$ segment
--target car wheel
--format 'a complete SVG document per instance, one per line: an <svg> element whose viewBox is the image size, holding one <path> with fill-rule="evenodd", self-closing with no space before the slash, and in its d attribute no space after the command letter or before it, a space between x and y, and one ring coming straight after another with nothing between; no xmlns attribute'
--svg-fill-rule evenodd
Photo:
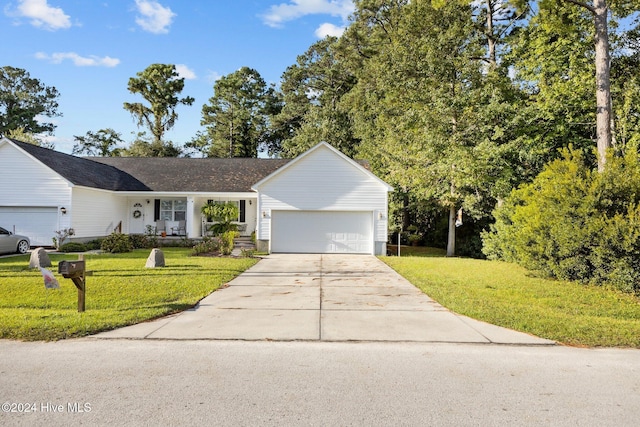
<svg viewBox="0 0 640 427"><path fill-rule="evenodd" d="M29 245L27 241L26 240L22 240L18 242L17 248L17 252L21 254L23 254L27 253L29 249Z"/></svg>

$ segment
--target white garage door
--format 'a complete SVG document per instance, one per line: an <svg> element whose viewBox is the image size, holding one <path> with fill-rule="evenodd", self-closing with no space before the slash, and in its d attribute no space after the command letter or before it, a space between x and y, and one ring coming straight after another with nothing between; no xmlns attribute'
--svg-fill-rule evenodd
<svg viewBox="0 0 640 427"><path fill-rule="evenodd" d="M58 230L58 216L56 207L0 207L0 226L12 232L23 235L29 237L32 246L50 246L53 244L52 239L55 235L55 231Z"/></svg>
<svg viewBox="0 0 640 427"><path fill-rule="evenodd" d="M288 253L350 253L373 254L372 212L301 211L273 211L271 221L271 251Z"/></svg>

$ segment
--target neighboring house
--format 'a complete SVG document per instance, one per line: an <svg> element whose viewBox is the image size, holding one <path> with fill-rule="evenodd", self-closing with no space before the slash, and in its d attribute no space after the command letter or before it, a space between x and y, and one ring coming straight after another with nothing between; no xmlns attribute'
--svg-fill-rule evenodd
<svg viewBox="0 0 640 427"><path fill-rule="evenodd" d="M57 230L73 229L73 240L85 241L108 235L116 230L130 234L141 234L155 228L163 219L167 235L178 234L191 238L200 238L205 234L209 224L199 211L208 201L237 203L240 212L237 222L243 235L256 234L258 249L271 252L344 253L386 254L388 193L393 188L376 177L361 164L350 159L323 141L296 159L133 158L127 157L82 158L2 137L0 141L0 226L17 233L29 236L33 245L50 246Z"/></svg>

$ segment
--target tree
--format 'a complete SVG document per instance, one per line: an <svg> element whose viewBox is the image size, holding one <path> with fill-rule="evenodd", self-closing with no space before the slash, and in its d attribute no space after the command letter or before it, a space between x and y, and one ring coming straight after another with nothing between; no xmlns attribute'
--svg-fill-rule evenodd
<svg viewBox="0 0 640 427"><path fill-rule="evenodd" d="M7 66L0 68L0 135L6 135L11 131L22 130L27 133L36 134L43 133L52 134L56 127L53 123L40 121L45 117L50 118L62 116L58 111L58 101L59 93L55 87L46 86L37 79L31 78L29 73L23 69Z"/></svg>
<svg viewBox="0 0 640 427"><path fill-rule="evenodd" d="M550 10L558 14L566 14L563 4L569 7L579 7L591 16L593 27L594 64L595 72L596 102L595 116L597 149L598 155L598 170L603 171L606 161L606 153L612 146L612 109L610 71L610 47L608 18L610 14L623 18L637 11L640 7L640 0L594 0L590 1L582 0L539 0L538 4L540 12ZM555 23L565 24L561 20ZM520 5L525 0L519 0Z"/></svg>
<svg viewBox="0 0 640 427"><path fill-rule="evenodd" d="M174 145L171 141L159 141L154 138L149 138L145 132L140 132L128 148L124 149L120 152L120 156L135 157L178 157L182 154L182 150Z"/></svg>
<svg viewBox="0 0 640 427"><path fill-rule="evenodd" d="M398 190L392 197L398 197L395 204L403 210L412 206L422 210L434 205L447 212L447 254L455 255L456 218L460 207L464 207L465 214L477 219L488 218L497 198L508 190L511 177L510 164L504 159L513 130L513 88L502 72L486 72L487 49L480 28L472 18L472 5L468 2L444 2L436 7L430 2L415 2L383 4L380 10L355 11L357 16L366 16L373 24L355 26L362 32L351 44L356 46L358 40L378 40L377 46L360 42L358 50L367 53L357 74L358 83L347 96L357 135L362 141L359 150L360 157L371 159L373 169ZM377 27L378 33L365 37ZM346 37L354 37L348 29Z"/></svg>
<svg viewBox="0 0 640 427"><path fill-rule="evenodd" d="M288 135L282 142L283 156L294 157L321 141L327 141L347 155L354 156L360 141L353 134L351 119L347 108L341 104L342 99L353 87L357 79L342 56L346 52L338 46L338 40L334 37L328 37L315 43L302 55L298 56L296 64L287 68L282 77L282 89L284 105L280 114L275 118L274 122L288 127Z"/></svg>
<svg viewBox="0 0 640 427"><path fill-rule="evenodd" d="M221 78L214 84L214 94L209 100L209 104L203 105L201 124L206 127L206 140L201 135L197 137L197 145L204 147L209 157L257 157L259 147L267 134L268 117L266 113L266 107L271 104L269 100L273 95L273 90L270 89L257 71L247 67L242 67L237 71Z"/></svg>
<svg viewBox="0 0 640 427"><path fill-rule="evenodd" d="M611 73L612 87L612 96L615 120L614 139L615 150L622 153L631 152L637 152L640 148L640 76L637 71L640 67L640 21L637 21L635 27L623 32L612 55Z"/></svg>
<svg viewBox="0 0 640 427"><path fill-rule="evenodd" d="M136 120L138 126L146 126L151 133L155 144L162 144L164 133L173 127L178 117L176 110L178 105L192 105L194 98L188 97L178 98L184 87L184 78L180 78L175 66L171 64L152 64L143 71L137 73L137 77L129 78L128 89L132 94L140 94L150 105L124 102L124 109L130 112Z"/></svg>
<svg viewBox="0 0 640 427"><path fill-rule="evenodd" d="M118 146L124 143L119 133L109 127L95 132L88 131L85 136L74 136L74 140L77 141L72 150L72 154L77 155L85 154L89 156L112 157L121 156L122 148Z"/></svg>
<svg viewBox="0 0 640 427"><path fill-rule="evenodd" d="M9 131L6 136L9 138L19 141L46 148L53 149L55 147L53 143L41 140L38 136L31 133L25 132L23 128L20 128Z"/></svg>
<svg viewBox="0 0 640 427"><path fill-rule="evenodd" d="M590 36L590 16L578 8L568 7L559 3L559 10L541 9L511 40L511 50L505 60L512 69L515 81L526 95L518 109L518 120L521 131L516 140L521 149L518 155L523 166L521 173L525 181L530 181L541 171L546 163L558 158L561 149L572 146L589 152L595 138L595 111L593 97L594 76L592 67L594 54ZM598 160L593 156L594 166Z"/></svg>

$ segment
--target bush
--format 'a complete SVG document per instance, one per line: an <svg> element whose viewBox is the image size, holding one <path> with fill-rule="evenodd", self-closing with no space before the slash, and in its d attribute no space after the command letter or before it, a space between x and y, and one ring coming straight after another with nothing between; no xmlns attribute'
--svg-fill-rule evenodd
<svg viewBox="0 0 640 427"><path fill-rule="evenodd" d="M97 250L101 249L102 239L96 239L85 243L85 246L87 250Z"/></svg>
<svg viewBox="0 0 640 427"><path fill-rule="evenodd" d="M134 249L147 248L151 248L152 246L150 244L149 240L146 235L138 234L130 234L129 239Z"/></svg>
<svg viewBox="0 0 640 427"><path fill-rule="evenodd" d="M78 242L69 242L64 244L59 248L60 253L61 252L83 252L87 251L87 247L82 243Z"/></svg>
<svg viewBox="0 0 640 427"><path fill-rule="evenodd" d="M120 233L114 232L112 234L102 240L101 249L106 252L114 253L118 253L129 252L133 250L133 246L128 236Z"/></svg>
<svg viewBox="0 0 640 427"><path fill-rule="evenodd" d="M193 246L192 253L194 255L198 255L206 253L217 253L220 249L220 239L213 237L207 237L205 236L202 241L197 244Z"/></svg>
<svg viewBox="0 0 640 427"><path fill-rule="evenodd" d="M220 250L223 255L229 255L233 251L234 243L234 239L240 234L236 231L231 230L224 233L220 235Z"/></svg>
<svg viewBox="0 0 640 427"><path fill-rule="evenodd" d="M609 284L625 291L640 292L640 166L636 155L632 154L622 158L608 157L606 170L602 174L590 170L580 152L566 151L563 158L550 163L532 183L513 191L502 207L498 208L494 213L496 220L490 231L483 233L484 251L488 258L515 262L529 269L537 270L551 277L597 284Z"/></svg>

